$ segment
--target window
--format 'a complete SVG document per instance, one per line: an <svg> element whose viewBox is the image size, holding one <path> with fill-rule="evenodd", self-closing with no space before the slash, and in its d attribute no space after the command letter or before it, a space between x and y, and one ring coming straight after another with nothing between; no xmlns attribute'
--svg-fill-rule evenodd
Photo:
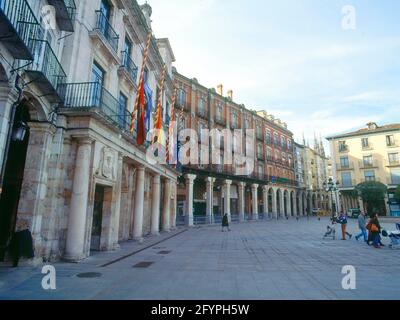
<svg viewBox="0 0 400 320"><path fill-rule="evenodd" d="M343 187L351 187L352 185L351 177L351 173L343 172L341 174L341 181L342 179L341 183Z"/></svg>
<svg viewBox="0 0 400 320"><path fill-rule="evenodd" d="M282 152L282 161L285 162L286 162L286 154Z"/></svg>
<svg viewBox="0 0 400 320"><path fill-rule="evenodd" d="M363 161L364 167L371 167L373 164L373 160L372 155L368 155L370 156L365 156L363 157Z"/></svg>
<svg viewBox="0 0 400 320"><path fill-rule="evenodd" d="M201 99L200 97L198 107L199 113L204 114L205 114L205 101L202 97Z"/></svg>
<svg viewBox="0 0 400 320"><path fill-rule="evenodd" d="M289 155L288 160L289 167L290 166L292 166L293 161L292 156Z"/></svg>
<svg viewBox="0 0 400 320"><path fill-rule="evenodd" d="M349 168L349 161L347 156L342 156L344 157L340 157L340 166L343 168Z"/></svg>
<svg viewBox="0 0 400 320"><path fill-rule="evenodd" d="M345 141L339 141L339 152L349 151L348 150L348 148Z"/></svg>
<svg viewBox="0 0 400 320"><path fill-rule="evenodd" d="M388 155L389 163L392 164L398 164L399 162L399 154L397 153L389 153Z"/></svg>
<svg viewBox="0 0 400 320"><path fill-rule="evenodd" d="M232 116L232 120L231 118L232 123L231 123L234 128L235 128L239 127L237 126L238 122L238 118L237 111L233 111Z"/></svg>
<svg viewBox="0 0 400 320"><path fill-rule="evenodd" d="M276 133L274 133L274 144L277 145L279 144L278 138L278 134Z"/></svg>
<svg viewBox="0 0 400 320"><path fill-rule="evenodd" d="M222 119L222 110L223 112L222 107L222 106L219 102L216 109L216 118L218 119Z"/></svg>
<svg viewBox="0 0 400 320"><path fill-rule="evenodd" d="M272 157L272 149L268 147L266 151L266 155L268 160L270 160Z"/></svg>
<svg viewBox="0 0 400 320"><path fill-rule="evenodd" d="M266 132L266 143L269 144L271 143L271 131L267 129Z"/></svg>
<svg viewBox="0 0 400 320"><path fill-rule="evenodd" d="M129 61L129 60L131 56L132 49L132 45L131 41L127 38L125 38L123 54L122 59L123 57L122 65L126 67L131 67Z"/></svg>
<svg viewBox="0 0 400 320"><path fill-rule="evenodd" d="M177 99L179 108L180 107L185 107L186 105L186 93L183 89L179 89L177 92L177 97L178 95Z"/></svg>
<svg viewBox="0 0 400 320"><path fill-rule="evenodd" d="M395 146L394 136L392 135L387 135L386 138L386 142L387 146Z"/></svg>
<svg viewBox="0 0 400 320"><path fill-rule="evenodd" d="M370 170L364 172L365 180L366 181L375 181L375 172L373 170L369 171Z"/></svg>
<svg viewBox="0 0 400 320"><path fill-rule="evenodd" d="M97 82L101 84L103 87L104 81L104 79L105 73L101 67L95 62L94 61L92 68L92 82Z"/></svg>
<svg viewBox="0 0 400 320"><path fill-rule="evenodd" d="M90 86L90 92L91 100L90 102L92 106L96 106L96 107L100 106L101 99L102 93L102 88L104 84L104 81L105 73L101 67L95 62L94 61L92 68L92 79L91 79L94 84Z"/></svg>
<svg viewBox="0 0 400 320"><path fill-rule="evenodd" d="M119 100L118 121L121 127L125 128L126 124L126 113L128 101L127 97L122 93L120 91Z"/></svg>
<svg viewBox="0 0 400 320"><path fill-rule="evenodd" d="M291 139L288 139L287 144L288 142L288 149L291 150L292 150L292 143Z"/></svg>
<svg viewBox="0 0 400 320"><path fill-rule="evenodd" d="M286 141L285 137L281 136L281 146L285 148L286 148Z"/></svg>
<svg viewBox="0 0 400 320"><path fill-rule="evenodd" d="M245 123L246 129L250 129L250 119L248 118L246 118Z"/></svg>
<svg viewBox="0 0 400 320"><path fill-rule="evenodd" d="M362 140L362 148L364 148L364 149L369 147L369 142L368 138L364 138L360 139Z"/></svg>
<svg viewBox="0 0 400 320"><path fill-rule="evenodd" d="M391 183L395 185L400 185L400 169L395 169L391 170Z"/></svg>

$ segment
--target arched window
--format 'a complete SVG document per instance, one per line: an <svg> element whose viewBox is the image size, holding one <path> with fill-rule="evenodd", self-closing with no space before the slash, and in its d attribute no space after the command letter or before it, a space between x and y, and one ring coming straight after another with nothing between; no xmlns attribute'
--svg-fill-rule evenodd
<svg viewBox="0 0 400 320"><path fill-rule="evenodd" d="M177 96L178 106L181 107L183 106L184 108L186 105L186 91L185 93L184 89L181 88L177 90Z"/></svg>

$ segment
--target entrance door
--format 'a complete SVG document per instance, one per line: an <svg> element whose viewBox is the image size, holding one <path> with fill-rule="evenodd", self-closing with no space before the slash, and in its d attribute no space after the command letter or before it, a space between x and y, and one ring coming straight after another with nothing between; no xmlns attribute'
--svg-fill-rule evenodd
<svg viewBox="0 0 400 320"><path fill-rule="evenodd" d="M12 235L15 229L15 225L23 178L27 151L29 140L29 127L24 128L30 119L28 111L24 104L20 104L16 110L15 118L13 126L13 133L7 158L4 178L3 189L0 200L0 261L4 260L6 246Z"/></svg>
<svg viewBox="0 0 400 320"><path fill-rule="evenodd" d="M104 200L105 188L102 186L97 185L95 191L93 217L91 236L91 250L96 251L100 251L100 244L102 227L103 209Z"/></svg>

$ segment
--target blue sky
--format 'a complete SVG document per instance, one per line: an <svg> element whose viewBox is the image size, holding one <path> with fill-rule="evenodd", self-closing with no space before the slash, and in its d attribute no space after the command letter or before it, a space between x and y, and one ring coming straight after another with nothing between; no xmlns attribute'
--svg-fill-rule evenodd
<svg viewBox="0 0 400 320"><path fill-rule="evenodd" d="M363 0L355 1L319 0L147 0L153 9L153 29L156 36L169 38L177 59L175 65L180 72L189 77L195 77L207 87L215 87L222 82L225 92L229 89L234 90L234 101L243 103L250 109L265 110L287 122L290 130L294 132L296 140L302 140L303 131L307 139L312 140L315 132L321 137L362 127L371 120L381 124L400 122L400 0ZM342 8L347 5L354 5L356 16L356 30L346 30L342 28Z"/></svg>

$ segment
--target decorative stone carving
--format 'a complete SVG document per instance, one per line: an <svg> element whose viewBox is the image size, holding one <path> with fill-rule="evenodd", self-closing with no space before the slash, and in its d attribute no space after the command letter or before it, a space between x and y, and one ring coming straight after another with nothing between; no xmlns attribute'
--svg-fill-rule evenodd
<svg viewBox="0 0 400 320"><path fill-rule="evenodd" d="M99 167L98 173L103 177L105 178L114 180L115 178L114 172L115 160L115 155L112 149L111 149L107 147L103 147Z"/></svg>

